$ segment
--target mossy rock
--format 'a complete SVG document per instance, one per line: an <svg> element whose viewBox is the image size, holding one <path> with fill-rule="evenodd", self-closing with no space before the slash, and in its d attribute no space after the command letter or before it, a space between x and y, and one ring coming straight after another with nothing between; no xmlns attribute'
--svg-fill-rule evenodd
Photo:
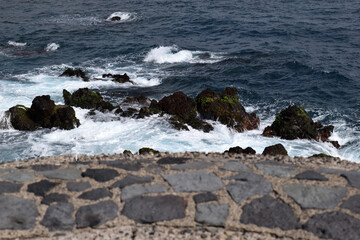
<svg viewBox="0 0 360 240"><path fill-rule="evenodd" d="M100 111L107 111L105 110L111 111L116 108L111 104L112 103L103 100L103 98L100 93L95 92L90 90L87 88L80 88L72 94L66 90L64 88L63 93L63 97L66 105L74 106L86 109L96 109Z"/></svg>
<svg viewBox="0 0 360 240"><path fill-rule="evenodd" d="M27 131L31 131L35 130L40 127L40 125L34 122L30 117L28 113L30 109L22 105L16 105L8 110L7 112L10 116L10 121L13 127L14 128L18 130Z"/></svg>
<svg viewBox="0 0 360 240"><path fill-rule="evenodd" d="M131 155L133 153L129 150L125 150L124 149L123 154L127 155Z"/></svg>
<svg viewBox="0 0 360 240"><path fill-rule="evenodd" d="M148 147L144 147L140 149L139 148L139 153L140 155L152 153L154 154L158 154L160 152L158 151Z"/></svg>
<svg viewBox="0 0 360 240"><path fill-rule="evenodd" d="M315 154L310 157L317 158L335 158L333 156L325 154L326 153L318 153L320 154Z"/></svg>

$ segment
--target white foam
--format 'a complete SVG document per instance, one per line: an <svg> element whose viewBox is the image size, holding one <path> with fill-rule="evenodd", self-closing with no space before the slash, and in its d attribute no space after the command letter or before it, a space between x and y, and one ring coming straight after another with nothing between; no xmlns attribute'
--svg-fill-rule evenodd
<svg viewBox="0 0 360 240"><path fill-rule="evenodd" d="M84 16L77 14L75 15L63 15L59 17L54 17L46 20L57 24L74 25L87 26L92 25L96 25L102 22L103 20L97 17L93 16Z"/></svg>
<svg viewBox="0 0 360 240"><path fill-rule="evenodd" d="M0 129L11 129L12 127L10 120L10 116L4 111L0 111Z"/></svg>
<svg viewBox="0 0 360 240"><path fill-rule="evenodd" d="M24 43L12 41L8 41L8 45L18 47L24 47L28 44L26 43Z"/></svg>
<svg viewBox="0 0 360 240"><path fill-rule="evenodd" d="M112 21L113 20L110 20L114 17L120 17L120 20L118 21L114 21L112 22L128 22L134 20L136 17L136 15L132 13L126 12L115 12L111 14L106 20L108 21Z"/></svg>
<svg viewBox="0 0 360 240"><path fill-rule="evenodd" d="M46 46L45 50L48 52L52 52L57 50L60 46L59 44L55 43L50 43Z"/></svg>

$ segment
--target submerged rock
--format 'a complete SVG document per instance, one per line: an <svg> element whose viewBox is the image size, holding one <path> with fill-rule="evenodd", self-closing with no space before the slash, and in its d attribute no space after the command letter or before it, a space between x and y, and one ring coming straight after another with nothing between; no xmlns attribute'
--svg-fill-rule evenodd
<svg viewBox="0 0 360 240"><path fill-rule="evenodd" d="M244 149L239 146L237 146L235 147L228 148L230 149L223 152L225 153L232 154L256 154L256 152L253 148L249 147L248 147Z"/></svg>
<svg viewBox="0 0 360 240"><path fill-rule="evenodd" d="M89 79L86 75L85 72L84 72L80 69L67 68L60 76L61 77L73 77L73 76L81 78L85 81L89 81Z"/></svg>
<svg viewBox="0 0 360 240"><path fill-rule="evenodd" d="M115 16L111 18L110 21L121 21L121 17L117 16Z"/></svg>
<svg viewBox="0 0 360 240"><path fill-rule="evenodd" d="M112 78L112 82L113 81L120 83L124 83L128 82L134 84L134 82L130 80L129 76L125 73L123 75L119 74L103 74L102 77L105 78Z"/></svg>

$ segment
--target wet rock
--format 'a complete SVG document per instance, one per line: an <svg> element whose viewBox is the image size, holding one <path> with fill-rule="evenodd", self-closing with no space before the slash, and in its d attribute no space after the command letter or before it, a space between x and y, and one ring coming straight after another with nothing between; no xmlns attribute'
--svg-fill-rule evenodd
<svg viewBox="0 0 360 240"><path fill-rule="evenodd" d="M85 81L89 81L89 79L86 75L85 72L84 72L80 69L67 68L60 76L61 77L76 77L84 79L82 80Z"/></svg>
<svg viewBox="0 0 360 240"><path fill-rule="evenodd" d="M210 167L214 165L212 163L204 162L190 162L192 163L188 163L180 164L176 165L171 168L173 170L181 170L196 169L196 170L209 168Z"/></svg>
<svg viewBox="0 0 360 240"><path fill-rule="evenodd" d="M40 223L51 231L72 231L75 224L72 215L74 208L72 204L64 202L49 206L42 221Z"/></svg>
<svg viewBox="0 0 360 240"><path fill-rule="evenodd" d="M117 16L113 16L115 17L110 18L110 21L121 21L121 17Z"/></svg>
<svg viewBox="0 0 360 240"><path fill-rule="evenodd" d="M272 162L260 162L262 163L257 163L255 164L257 168L265 174L270 176L274 176L283 178L287 178L295 174L297 171L296 167L290 166L284 164Z"/></svg>
<svg viewBox="0 0 360 240"><path fill-rule="evenodd" d="M248 224L254 224L258 226L270 228L275 228L277 227L284 230L287 230L300 228L300 225L292 210L290 206L277 199L275 199L268 195L254 200L250 203L245 205L242 210L243 210L240 220L241 223Z"/></svg>
<svg viewBox="0 0 360 240"><path fill-rule="evenodd" d="M81 178L82 178L80 170L75 168L67 168L65 169L58 169L46 171L41 172L42 175L50 179L54 179L71 180L75 180Z"/></svg>
<svg viewBox="0 0 360 240"><path fill-rule="evenodd" d="M360 173L356 171L346 171L348 172L344 172L340 175L343 177L347 180L349 185L356 188L360 189Z"/></svg>
<svg viewBox="0 0 360 240"><path fill-rule="evenodd" d="M46 195L41 202L43 204L50 205L51 203L58 202L68 202L69 198L69 196L65 194L53 193Z"/></svg>
<svg viewBox="0 0 360 240"><path fill-rule="evenodd" d="M129 171L139 171L142 167L141 163L139 161L129 160L117 160L113 161L100 161L101 164L104 164L108 166L123 169Z"/></svg>
<svg viewBox="0 0 360 240"><path fill-rule="evenodd" d="M10 122L14 129L25 131L31 131L35 130L40 127L40 125L34 122L29 116L28 111L29 113L29 108L26 107L21 105L16 105L16 106L9 109L7 113L10 115Z"/></svg>
<svg viewBox="0 0 360 240"><path fill-rule="evenodd" d="M13 171L1 177L4 180L12 181L17 182L23 182L32 181L35 177L34 173L30 172L18 171Z"/></svg>
<svg viewBox="0 0 360 240"><path fill-rule="evenodd" d="M20 184L8 182L1 181L0 184L0 194L5 193L13 193L20 192L20 190L22 186L22 184Z"/></svg>
<svg viewBox="0 0 360 240"><path fill-rule="evenodd" d="M105 78L111 78L112 80L112 81L120 83L128 83L126 82L133 84L134 84L134 82L130 80L129 76L125 73L123 75L119 74L103 74L102 77ZM120 18L118 17L112 17L115 18Z"/></svg>
<svg viewBox="0 0 360 240"><path fill-rule="evenodd" d="M200 193L194 196L193 195L193 199L196 204L206 202L212 201L216 201L218 200L216 195L210 192L206 192L204 193Z"/></svg>
<svg viewBox="0 0 360 240"><path fill-rule="evenodd" d="M41 180L41 181L34 183L28 185L27 191L30 192L34 193L37 196L45 196L45 194L53 188L60 184L59 183L51 182L47 180Z"/></svg>
<svg viewBox="0 0 360 240"><path fill-rule="evenodd" d="M158 151L148 147L144 147L140 149L139 148L139 153L140 155L152 153L153 154L157 154L160 152Z"/></svg>
<svg viewBox="0 0 360 240"><path fill-rule="evenodd" d="M319 173L315 171L311 170L306 170L308 171L305 171L296 175L294 178L296 179L303 180L310 180L323 181L327 181L328 179Z"/></svg>
<svg viewBox="0 0 360 240"><path fill-rule="evenodd" d="M68 183L67 184L67 189L72 192L80 192L85 190L91 187L90 183L88 182L70 182Z"/></svg>
<svg viewBox="0 0 360 240"><path fill-rule="evenodd" d="M341 206L343 208L349 209L351 211L355 213L360 214L360 195L353 195L355 196L351 196L349 199L345 200Z"/></svg>
<svg viewBox="0 0 360 240"><path fill-rule="evenodd" d="M283 155L287 156L288 155L287 151L283 145L281 144L277 144L275 145L269 146L265 148L262 154L265 155Z"/></svg>
<svg viewBox="0 0 360 240"><path fill-rule="evenodd" d="M216 226L225 226L226 219L228 215L229 211L229 205L227 204L201 204L196 206L196 212L195 221L209 225Z"/></svg>
<svg viewBox="0 0 360 240"><path fill-rule="evenodd" d="M108 201L104 201L91 205L84 206L80 207L76 213L76 220L75 220L77 228L83 228L90 227L95 228L100 226L107 222L112 220L116 218L118 216L118 212L119 210L117 205L113 202L109 200Z"/></svg>
<svg viewBox="0 0 360 240"><path fill-rule="evenodd" d="M256 151L250 147L248 147L244 149L239 146L234 147L228 148L230 149L226 151L223 153L234 154L256 154Z"/></svg>
<svg viewBox="0 0 360 240"><path fill-rule="evenodd" d="M94 189L83 193L77 198L91 200L95 201L103 198L110 197L110 199L113 195L110 191L105 188L96 188L98 189Z"/></svg>
<svg viewBox="0 0 360 240"><path fill-rule="evenodd" d="M92 178L99 182L104 182L109 181L113 179L118 176L119 176L119 174L116 170L110 169L87 169L86 171L82 173L82 176Z"/></svg>
<svg viewBox="0 0 360 240"><path fill-rule="evenodd" d="M137 105L149 107L151 103L151 100L143 94L141 94L137 96L129 96L125 98L121 104L122 105Z"/></svg>
<svg viewBox="0 0 360 240"><path fill-rule="evenodd" d="M133 185L134 184L138 184L149 183L153 181L153 177L149 176L141 177L130 174L124 178L112 184L110 188L123 188L127 186Z"/></svg>
<svg viewBox="0 0 360 240"><path fill-rule="evenodd" d="M241 171L248 172L252 170L244 164L240 162L234 161L228 161L230 162L226 162L223 166L219 167L219 169L224 170L235 172L237 172Z"/></svg>
<svg viewBox="0 0 360 240"><path fill-rule="evenodd" d="M124 215L138 223L152 223L156 222L176 219L180 219L185 217L185 212L187 205L187 203L182 197L170 195L163 196L143 196L135 197L126 202L125 203L122 213Z"/></svg>
<svg viewBox="0 0 360 240"><path fill-rule="evenodd" d="M247 130L257 129L260 122L259 118L253 113L251 114L247 113L244 108L241 104L236 89L228 87L221 94L217 93L210 89L207 89L201 92L196 98L197 109L200 114L202 118L211 120L218 121L240 132Z"/></svg>
<svg viewBox="0 0 360 240"><path fill-rule="evenodd" d="M156 185L142 186L137 185L135 186L129 186L125 187L122 189L121 200L124 201L128 200L134 197L149 193L163 193L168 192L168 188L167 190L166 186L159 184L154 184Z"/></svg>

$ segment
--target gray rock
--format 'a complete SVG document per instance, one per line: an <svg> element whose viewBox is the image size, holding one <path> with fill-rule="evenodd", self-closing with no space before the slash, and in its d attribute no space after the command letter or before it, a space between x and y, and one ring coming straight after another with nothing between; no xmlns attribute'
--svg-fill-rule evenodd
<svg viewBox="0 0 360 240"><path fill-rule="evenodd" d="M168 157L164 157L166 158L162 158L156 162L158 163L156 164L183 164L192 159L188 158L178 158Z"/></svg>
<svg viewBox="0 0 360 240"><path fill-rule="evenodd" d="M210 192L205 192L207 193L201 193L194 196L193 197L194 200L196 204L206 202L213 201L217 201L217 196L214 194Z"/></svg>
<svg viewBox="0 0 360 240"><path fill-rule="evenodd" d="M8 196L0 195L0 229L9 229L13 230L24 229L32 229L35 225L38 214L34 200L28 200L24 199L14 196Z"/></svg>
<svg viewBox="0 0 360 240"><path fill-rule="evenodd" d="M290 206L277 199L275 199L268 195L254 200L250 203L245 205L239 222L246 224L254 224L258 226L270 228L274 228L278 227L283 230L296 229L300 227L298 220L295 216Z"/></svg>
<svg viewBox="0 0 360 240"><path fill-rule="evenodd" d="M304 180L309 180L324 181L328 181L328 179L319 173L315 171L311 170L307 170L303 172L298 174L294 177L295 179Z"/></svg>
<svg viewBox="0 0 360 240"><path fill-rule="evenodd" d="M79 196L78 197L78 198L82 199L95 200L93 201L98 200L103 198L110 197L110 199L113 195L108 189L104 188L97 188L83 193Z"/></svg>
<svg viewBox="0 0 360 240"><path fill-rule="evenodd" d="M136 196L138 196L149 193L164 193L168 191L168 190L165 185L157 184L156 185L142 186L137 185L135 186L128 186L122 189L121 198L122 201L125 201L130 199Z"/></svg>
<svg viewBox="0 0 360 240"><path fill-rule="evenodd" d="M176 165L171 168L173 170L181 170L196 169L196 170L209 168L210 167L214 165L212 163L204 162L190 162L192 163L187 163Z"/></svg>
<svg viewBox="0 0 360 240"><path fill-rule="evenodd" d="M242 202L253 196L258 195L262 195L270 193L273 189L272 188L271 183L270 183L266 181L236 181L232 183L231 183L226 186L227 191L228 191L232 198L236 203L240 205Z"/></svg>
<svg viewBox="0 0 360 240"><path fill-rule="evenodd" d="M187 172L178 174L162 175L165 180L171 185L175 192L195 192L214 191L218 190L224 187L222 182L220 178L213 173L202 171L198 171L196 172Z"/></svg>
<svg viewBox="0 0 360 240"><path fill-rule="evenodd" d="M228 215L229 211L229 205L227 204L201 204L196 206L196 213L195 220L200 223L204 223L205 224L215 226L225 226L226 219Z"/></svg>
<svg viewBox="0 0 360 240"><path fill-rule="evenodd" d="M343 208L349 209L350 210L355 213L360 214L360 195L353 195L355 196L351 196L349 199L345 200L341 206Z"/></svg>
<svg viewBox="0 0 360 240"><path fill-rule="evenodd" d="M0 174L7 172L9 172L15 169L9 168L1 168L0 170Z"/></svg>
<svg viewBox="0 0 360 240"><path fill-rule="evenodd" d="M51 203L58 202L68 202L69 198L69 196L65 194L53 193L46 195L41 202L43 204L50 205Z"/></svg>
<svg viewBox="0 0 360 240"><path fill-rule="evenodd" d="M164 196L141 196L135 197L126 202L123 209L122 214L135 221L141 223L150 223L167 220L180 219L185 217L185 212L187 205L187 203L182 197L170 195L166 195Z"/></svg>
<svg viewBox="0 0 360 240"><path fill-rule="evenodd" d="M146 173L147 172L158 174L164 171L165 169L166 171L166 168L162 166L154 164L152 164L148 165L145 169Z"/></svg>
<svg viewBox="0 0 360 240"><path fill-rule="evenodd" d="M310 208L325 209L334 208L346 195L346 187L339 187L317 186L310 186L303 184L289 184L284 186L283 187L283 191L287 194L297 202L303 209Z"/></svg>
<svg viewBox="0 0 360 240"><path fill-rule="evenodd" d="M70 182L68 183L67 184L67 189L72 192L80 192L85 190L91 187L90 183L88 182Z"/></svg>
<svg viewBox="0 0 360 240"><path fill-rule="evenodd" d="M72 212L74 211L73 205L69 203L65 203L63 202L48 207L48 208L43 219L40 223L51 231L72 231L74 226L74 220L72 216Z"/></svg>
<svg viewBox="0 0 360 240"><path fill-rule="evenodd" d="M0 194L5 193L14 193L19 192L22 186L22 184L18 184L9 182L5 182L3 181L1 182L0 183Z"/></svg>
<svg viewBox="0 0 360 240"><path fill-rule="evenodd" d="M21 182L23 182L32 181L35 177L34 173L30 172L20 171L13 171L9 173L3 176L2 175L2 179L10 181Z"/></svg>
<svg viewBox="0 0 360 240"><path fill-rule="evenodd" d="M58 169L61 166L57 165L43 164L39 164L37 165L32 165L31 168L35 171L46 171Z"/></svg>
<svg viewBox="0 0 360 240"><path fill-rule="evenodd" d="M80 207L76 213L76 224L77 228L79 228L92 227L92 228L100 226L108 221L115 219L118 215L118 206L113 202L109 200L108 201L104 201L91 205L84 206Z"/></svg>
<svg viewBox="0 0 360 240"><path fill-rule="evenodd" d="M27 191L30 192L34 193L37 196L43 196L49 191L56 186L60 184L59 183L51 182L47 180L41 180L41 181L31 184L28 185L28 187Z"/></svg>
<svg viewBox="0 0 360 240"><path fill-rule="evenodd" d="M270 176L274 176L283 178L287 178L295 174L297 170L295 167L283 165L281 164L272 163L268 162L263 162L265 163L257 163L255 164L257 168L265 174Z"/></svg>
<svg viewBox="0 0 360 240"><path fill-rule="evenodd" d="M137 171L141 169L142 167L141 163L139 161L129 160L124 159L124 160L106 161L100 161L101 164L104 164L108 166L123 169L129 171Z"/></svg>
<svg viewBox="0 0 360 240"><path fill-rule="evenodd" d="M82 173L82 176L92 178L99 182L105 182L113 179L118 176L119 176L119 174L116 170L112 169L87 169L86 171Z"/></svg>
<svg viewBox="0 0 360 240"><path fill-rule="evenodd" d="M240 172L240 173L235 175L223 178L223 180L236 180L252 182L264 182L265 180L263 176L250 172Z"/></svg>
<svg viewBox="0 0 360 240"><path fill-rule="evenodd" d="M345 172L340 175L344 177L347 179L349 185L356 188L360 189L360 173L356 171L347 171L349 172Z"/></svg>
<svg viewBox="0 0 360 240"><path fill-rule="evenodd" d="M236 172L242 171L247 172L251 172L252 170L244 164L240 162L234 161L228 161L230 162L226 162L223 166L219 167L219 169L224 170Z"/></svg>
<svg viewBox="0 0 360 240"><path fill-rule="evenodd" d="M346 214L339 212L327 212L325 213L319 214L312 216L310 220L304 225L304 229L313 233L317 236L321 238L340 240L349 240L360 239L360 220Z"/></svg>
<svg viewBox="0 0 360 240"><path fill-rule="evenodd" d="M129 174L124 178L118 181L117 181L113 184L112 184L110 188L122 188L130 185L137 184L149 183L153 181L153 177L149 176L142 177Z"/></svg>
<svg viewBox="0 0 360 240"><path fill-rule="evenodd" d="M326 168L320 167L322 168L318 168L317 171L321 173L328 174L336 174L340 175L347 172L347 171L339 169L327 168Z"/></svg>
<svg viewBox="0 0 360 240"><path fill-rule="evenodd" d="M42 175L50 179L54 179L71 180L75 180L81 178L82 178L80 170L75 168L66 168L64 169L59 169L44 171L41 172Z"/></svg>

